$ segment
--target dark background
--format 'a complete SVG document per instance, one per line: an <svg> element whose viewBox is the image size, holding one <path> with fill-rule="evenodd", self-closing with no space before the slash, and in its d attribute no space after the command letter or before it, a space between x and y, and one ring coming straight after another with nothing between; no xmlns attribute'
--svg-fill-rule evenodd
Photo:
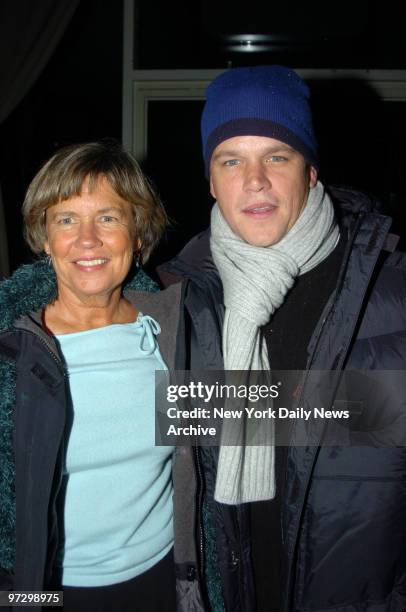
<svg viewBox="0 0 406 612"><path fill-rule="evenodd" d="M2 188L9 242L10 270L15 269L22 261L30 261L32 255L22 240L21 216L20 209L27 186L44 161L50 157L56 149L64 145L108 137L121 139L122 117L123 8L121 0L82 0L79 5L61 41L45 69L24 99L0 127L0 181Z"/></svg>
<svg viewBox="0 0 406 612"><path fill-rule="evenodd" d="M225 68L232 66L266 63L281 63L298 68L406 69L406 43L399 11L394 2L385 2L385 10L376 2L330 2L322 9L296 2L270 6L255 1L247 2L220 3L208 0L193 3L140 0L136 4L136 37L134 67L141 69ZM121 139L122 119L123 4L121 0L82 0L48 65L22 102L0 127L0 174L8 232L11 270L32 258L22 239L20 207L28 184L43 162L60 146L107 137ZM310 82L321 159L321 179L326 183L341 183L363 190L380 199L395 219L394 230L401 234L405 218L406 179L405 175L406 103L384 103L361 81ZM174 255L189 238L208 224L210 204L200 151L199 118L203 102L168 102L150 103L148 129L148 157L142 164L159 190L172 222L171 227L152 261L151 267ZM241 53L249 37L255 50Z"/></svg>

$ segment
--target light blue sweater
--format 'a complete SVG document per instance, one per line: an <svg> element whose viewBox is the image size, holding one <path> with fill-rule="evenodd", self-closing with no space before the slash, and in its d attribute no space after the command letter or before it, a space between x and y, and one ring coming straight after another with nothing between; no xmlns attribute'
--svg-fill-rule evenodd
<svg viewBox="0 0 406 612"><path fill-rule="evenodd" d="M79 586L100 586L122 582L142 573L157 563L171 548L173 541L171 463L172 447L155 447L154 371L166 369L154 335L160 332L159 326L151 317L140 315L135 323L114 325L82 332L56 336L68 368L73 420L71 429L67 436L66 468L65 527L65 544L62 559L64 585Z"/></svg>

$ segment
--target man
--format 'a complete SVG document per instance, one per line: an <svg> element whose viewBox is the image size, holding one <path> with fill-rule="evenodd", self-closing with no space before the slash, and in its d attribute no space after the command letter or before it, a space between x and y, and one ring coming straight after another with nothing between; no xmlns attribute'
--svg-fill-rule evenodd
<svg viewBox="0 0 406 612"><path fill-rule="evenodd" d="M406 361L406 259L401 253L387 253L390 219L374 212L374 204L367 196L344 189L328 191L318 179L319 164L306 84L291 70L276 65L227 70L210 84L202 117L203 153L212 196L217 200L212 212L210 230L196 236L166 268L167 273L189 279L185 303L189 319L191 369L286 370L404 370ZM315 444L294 445L299 425L292 425L289 446L278 444L278 426L275 446L202 448L195 454L199 479L198 498L202 512L202 560L209 601L213 610L303 612L381 612L406 610L406 449L402 447L322 446L322 425L314 424ZM309 376L300 387L300 397L304 405L310 396ZM333 385L324 399L334 405ZM286 391L292 400L293 387Z"/></svg>

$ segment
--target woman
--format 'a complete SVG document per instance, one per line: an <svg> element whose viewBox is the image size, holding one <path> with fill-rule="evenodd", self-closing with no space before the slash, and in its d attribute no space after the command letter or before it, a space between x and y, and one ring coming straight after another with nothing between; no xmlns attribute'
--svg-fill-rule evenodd
<svg viewBox="0 0 406 612"><path fill-rule="evenodd" d="M140 261L145 262L162 234L166 221L164 211L135 161L119 147L103 143L92 143L60 149L40 170L29 187L23 207L26 239L34 252L47 254L34 265L24 266L0 286L1 326L0 336L1 416L1 501L0 588L39 590L63 585L65 611L175 610L173 554L172 485L171 474L173 447L154 447L154 371L174 367L175 344L179 326L181 288L179 284L157 294L153 283L137 268ZM136 268L135 278L131 278L131 268Z"/></svg>

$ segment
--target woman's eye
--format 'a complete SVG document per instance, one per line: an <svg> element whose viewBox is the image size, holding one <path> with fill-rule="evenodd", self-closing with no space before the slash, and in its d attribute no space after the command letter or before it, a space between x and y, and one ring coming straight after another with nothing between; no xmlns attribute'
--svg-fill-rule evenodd
<svg viewBox="0 0 406 612"><path fill-rule="evenodd" d="M108 223L117 221L117 218L114 217L110 215L104 215L101 217L101 221L104 222Z"/></svg>
<svg viewBox="0 0 406 612"><path fill-rule="evenodd" d="M58 220L57 223L61 225L69 225L73 223L74 221L72 217L63 217Z"/></svg>

